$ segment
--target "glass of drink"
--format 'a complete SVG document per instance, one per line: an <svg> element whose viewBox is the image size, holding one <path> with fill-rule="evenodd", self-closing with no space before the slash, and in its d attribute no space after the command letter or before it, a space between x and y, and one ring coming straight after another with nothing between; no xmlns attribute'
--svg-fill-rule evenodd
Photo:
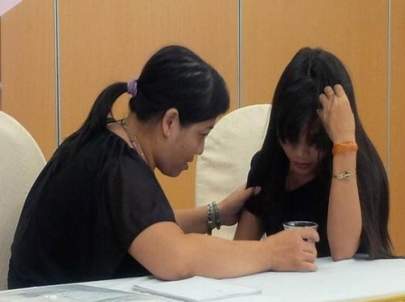
<svg viewBox="0 0 405 302"><path fill-rule="evenodd" d="M304 228L311 228L317 231L318 225L316 222L310 221L289 221L284 223L283 224L284 230L290 230ZM307 237L302 240L307 241L308 241ZM312 241L311 239L310 241Z"/></svg>
<svg viewBox="0 0 405 302"><path fill-rule="evenodd" d="M317 230L318 226L319 225L315 222L311 221L290 221L283 223L284 230L287 230L299 228L311 228Z"/></svg>

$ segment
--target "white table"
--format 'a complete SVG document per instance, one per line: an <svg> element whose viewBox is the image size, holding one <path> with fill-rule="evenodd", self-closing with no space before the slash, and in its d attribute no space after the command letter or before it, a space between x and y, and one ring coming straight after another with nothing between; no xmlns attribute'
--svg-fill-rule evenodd
<svg viewBox="0 0 405 302"><path fill-rule="evenodd" d="M349 260L334 262L329 258L321 258L317 260L318 271L314 272L300 273L269 272L238 278L219 280L224 284L231 284L253 288L261 290L261 293L252 295L229 298L215 301L231 302L286 301L316 302L321 301L363 301L373 298L387 296L395 296L400 295L405 300L405 260L401 259L368 261L364 260ZM0 302L6 301L10 302L49 301L64 302L81 301L98 302L103 297L108 299L102 302L133 301L177 301L161 297L147 296L134 292L133 286L139 278L126 278L77 284L8 291L0 291Z"/></svg>

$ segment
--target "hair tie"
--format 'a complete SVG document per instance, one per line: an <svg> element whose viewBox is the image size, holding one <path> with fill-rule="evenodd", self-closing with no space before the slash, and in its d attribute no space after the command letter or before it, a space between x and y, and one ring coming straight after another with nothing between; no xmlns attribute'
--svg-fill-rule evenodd
<svg viewBox="0 0 405 302"><path fill-rule="evenodd" d="M129 81L127 84L127 92L133 96L136 96L137 92L137 80L135 79L136 80Z"/></svg>

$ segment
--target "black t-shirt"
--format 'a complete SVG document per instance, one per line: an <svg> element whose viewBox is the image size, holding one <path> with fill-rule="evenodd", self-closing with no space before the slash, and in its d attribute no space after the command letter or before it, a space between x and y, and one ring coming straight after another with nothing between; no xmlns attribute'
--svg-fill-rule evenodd
<svg viewBox="0 0 405 302"><path fill-rule="evenodd" d="M321 240L316 244L318 255L320 257L330 256L330 249L327 237L327 222L329 199L329 188L326 187L325 181L318 177L294 190L289 191L285 190L281 193L279 200L271 200L269 190L271 184L267 183L263 183L261 192L247 201L244 207L259 219L266 235L271 235L283 230L283 222L296 221L300 220L317 222L318 226L318 232ZM254 174L257 167L260 153L259 151L252 159L248 182L258 182ZM366 244L361 240L358 252L363 253L367 252Z"/></svg>
<svg viewBox="0 0 405 302"><path fill-rule="evenodd" d="M316 179L315 179L292 191L285 191L281 200L277 201L272 205L269 205L268 191L268 187L264 186L259 194L249 200L246 204L246 209L260 219L264 230L268 236L283 230L283 222L298 220L312 221L317 223L320 240L317 244L318 256L330 256L330 253L326 230L327 223L328 201L323 198L319 192L319 186Z"/></svg>
<svg viewBox="0 0 405 302"><path fill-rule="evenodd" d="M106 129L82 148L71 160L58 163L58 158L64 152L57 152L38 177L27 198L17 228L12 248L9 273L9 288L13 288L95 280L144 275L149 272L128 254L129 245L143 230L155 223L163 221L175 221L174 213L153 172L132 148L128 146L120 137Z"/></svg>

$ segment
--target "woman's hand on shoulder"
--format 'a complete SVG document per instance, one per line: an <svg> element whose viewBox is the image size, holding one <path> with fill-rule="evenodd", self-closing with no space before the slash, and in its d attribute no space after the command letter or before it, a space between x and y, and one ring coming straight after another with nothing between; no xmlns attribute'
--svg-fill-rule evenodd
<svg viewBox="0 0 405 302"><path fill-rule="evenodd" d="M219 203L218 206L220 214L220 217L222 225L233 225L238 222L241 212L245 203L252 195L257 195L260 191L260 187L254 187L246 188L246 184L245 186L240 187Z"/></svg>
<svg viewBox="0 0 405 302"><path fill-rule="evenodd" d="M354 117L349 100L343 88L340 84L336 84L333 88L329 86L325 87L323 92L319 98L323 108L318 110L318 114L333 144L345 142L355 142L355 124Z"/></svg>

